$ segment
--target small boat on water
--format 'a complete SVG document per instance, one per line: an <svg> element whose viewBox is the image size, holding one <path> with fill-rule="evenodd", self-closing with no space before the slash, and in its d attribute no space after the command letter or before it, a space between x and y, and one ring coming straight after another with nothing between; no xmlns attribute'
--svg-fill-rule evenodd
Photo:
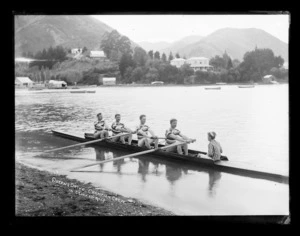
<svg viewBox="0 0 300 236"><path fill-rule="evenodd" d="M220 90L222 88L220 87L205 87L206 90Z"/></svg>
<svg viewBox="0 0 300 236"><path fill-rule="evenodd" d="M289 179L287 175L280 173L274 173L266 169L253 168L253 166L237 163L233 161L229 161L226 156L221 156L221 161L215 162L211 159L205 156L197 157L198 154L207 154L205 152L194 150L189 149L189 155L187 156L179 154L172 152L167 152L163 150L158 150L148 155L162 159L179 162L183 164L189 165L194 168L198 166L201 167L206 167L212 169L216 171L220 171L242 176L245 176L253 178L264 179L270 180L281 183L288 183ZM137 147L137 140L132 140L132 145L124 144L120 142L114 142L110 140L105 140L89 145L93 145L114 148L120 150L129 151L134 153L142 151L148 150L146 147ZM62 131L58 131L52 130L52 133L56 136L67 139L80 142L87 142L95 139L93 133L86 133L83 135L67 133ZM159 144L159 147L166 147L162 144Z"/></svg>
<svg viewBox="0 0 300 236"><path fill-rule="evenodd" d="M76 91L70 91L70 93L96 93L96 91L94 90L80 90Z"/></svg>
<svg viewBox="0 0 300 236"><path fill-rule="evenodd" d="M241 88L254 88L256 86L252 85L241 85L237 87Z"/></svg>
<svg viewBox="0 0 300 236"><path fill-rule="evenodd" d="M221 82L220 83L216 83L216 85L226 85L228 83Z"/></svg>
<svg viewBox="0 0 300 236"><path fill-rule="evenodd" d="M44 87L32 87L27 90L43 90L47 88Z"/></svg>
<svg viewBox="0 0 300 236"><path fill-rule="evenodd" d="M86 93L88 91L84 90L81 90L77 91L70 91L70 93Z"/></svg>

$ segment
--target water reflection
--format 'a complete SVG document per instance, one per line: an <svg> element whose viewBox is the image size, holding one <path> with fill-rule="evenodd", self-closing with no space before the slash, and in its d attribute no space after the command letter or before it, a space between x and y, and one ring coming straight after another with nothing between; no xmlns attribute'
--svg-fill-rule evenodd
<svg viewBox="0 0 300 236"><path fill-rule="evenodd" d="M146 182L146 176L149 172L149 166L150 162L144 159L138 159L138 173L141 175L143 183L144 182Z"/></svg>
<svg viewBox="0 0 300 236"><path fill-rule="evenodd" d="M208 193L210 197L215 197L217 188L218 186L218 184L221 178L221 173L220 171L208 169L209 181L208 189Z"/></svg>

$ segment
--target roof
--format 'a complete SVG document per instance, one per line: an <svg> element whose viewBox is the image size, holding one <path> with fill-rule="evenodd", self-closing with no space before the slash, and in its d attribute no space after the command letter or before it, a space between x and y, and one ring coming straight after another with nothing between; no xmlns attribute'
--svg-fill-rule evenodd
<svg viewBox="0 0 300 236"><path fill-rule="evenodd" d="M267 75L262 78L270 78L274 76L272 75Z"/></svg>
<svg viewBox="0 0 300 236"><path fill-rule="evenodd" d="M188 59L186 60L208 60L208 58L204 57L192 57Z"/></svg>
<svg viewBox="0 0 300 236"><path fill-rule="evenodd" d="M32 83L34 82L27 77L16 77L16 81L17 80L22 83Z"/></svg>
<svg viewBox="0 0 300 236"><path fill-rule="evenodd" d="M172 60L171 59L171 63L173 61L185 61L185 59L181 58L176 58Z"/></svg>
<svg viewBox="0 0 300 236"><path fill-rule="evenodd" d="M199 64L201 65L190 65L190 67L193 67L191 68L196 67L214 67L210 65L203 65Z"/></svg>
<svg viewBox="0 0 300 236"><path fill-rule="evenodd" d="M52 84L68 84L64 81L59 81L53 80L49 80L49 83Z"/></svg>
<svg viewBox="0 0 300 236"><path fill-rule="evenodd" d="M105 77L104 76L103 81L108 82L112 81L116 81L116 78L114 77Z"/></svg>
<svg viewBox="0 0 300 236"><path fill-rule="evenodd" d="M93 57L105 57L104 51L90 51L90 56Z"/></svg>

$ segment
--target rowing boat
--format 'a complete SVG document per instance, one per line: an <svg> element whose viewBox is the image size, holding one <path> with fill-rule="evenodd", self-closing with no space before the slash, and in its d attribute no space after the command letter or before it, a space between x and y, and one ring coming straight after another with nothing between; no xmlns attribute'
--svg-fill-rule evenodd
<svg viewBox="0 0 300 236"><path fill-rule="evenodd" d="M275 181L281 183L288 183L289 178L287 175L279 173L274 173L265 169L260 170L256 168L231 161L228 161L227 157L223 156L221 157L221 161L215 162L210 158L203 156L207 153L201 151L193 150L189 149L189 155L187 156L171 152L167 152L162 150L158 150L148 155L162 159L163 158L168 160L180 162L184 164L189 164L204 167L211 168L215 170L229 173L238 175L261 179L265 179ZM146 147L137 147L137 140L132 140L132 145L124 144L118 142L114 142L110 140L105 140L91 145L103 146L111 148L133 152L138 152L143 151L148 149ZM75 141L82 142L86 142L94 139L93 134L87 133L83 135L74 134L58 131L52 130L52 133L57 136ZM198 153L203 154L201 158L197 157ZM159 143L159 147L166 146Z"/></svg>
<svg viewBox="0 0 300 236"><path fill-rule="evenodd" d="M220 87L205 87L206 90L220 90L222 88Z"/></svg>

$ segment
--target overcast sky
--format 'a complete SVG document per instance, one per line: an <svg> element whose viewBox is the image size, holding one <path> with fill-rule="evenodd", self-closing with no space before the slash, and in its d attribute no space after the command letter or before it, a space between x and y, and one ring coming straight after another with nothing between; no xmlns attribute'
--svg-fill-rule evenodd
<svg viewBox="0 0 300 236"><path fill-rule="evenodd" d="M136 42L146 41L151 42L163 41L172 42L180 39L186 36L193 35L198 35L205 36L213 32L218 29L227 27L236 28L257 28L262 29L283 41L288 43L289 15L286 14L282 15L99 15L94 17L107 24L122 34L127 36L131 39Z"/></svg>

